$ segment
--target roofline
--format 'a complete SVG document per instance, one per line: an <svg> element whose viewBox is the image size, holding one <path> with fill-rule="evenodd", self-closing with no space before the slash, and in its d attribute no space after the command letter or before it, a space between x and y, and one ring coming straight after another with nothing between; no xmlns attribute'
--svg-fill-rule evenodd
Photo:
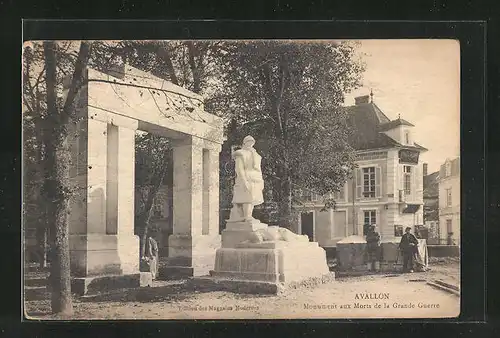
<svg viewBox="0 0 500 338"><path fill-rule="evenodd" d="M385 150L390 150L396 148L392 146L390 147L377 148L363 149L358 149L360 150L355 149L356 153L363 152L371 152Z"/></svg>
<svg viewBox="0 0 500 338"><path fill-rule="evenodd" d="M419 145L417 146L419 147L413 146L404 145L400 144L396 144L395 147L398 148L412 150L418 150L422 152L424 152L428 151L428 149Z"/></svg>

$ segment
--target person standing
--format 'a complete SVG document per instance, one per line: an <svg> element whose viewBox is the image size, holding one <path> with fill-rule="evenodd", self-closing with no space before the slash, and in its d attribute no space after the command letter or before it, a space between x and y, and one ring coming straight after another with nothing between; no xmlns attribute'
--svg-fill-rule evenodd
<svg viewBox="0 0 500 338"><path fill-rule="evenodd" d="M158 270L158 266L159 254L158 245L156 241L153 237L148 237L147 246L147 252L150 264L150 270L152 275L152 279L155 280L157 275Z"/></svg>
<svg viewBox="0 0 500 338"><path fill-rule="evenodd" d="M147 234L146 240L145 242L144 255L141 259L141 263L144 264L141 271L151 272L153 281L155 280L157 275L158 270L159 252L157 241L153 238L151 234Z"/></svg>
<svg viewBox="0 0 500 338"><path fill-rule="evenodd" d="M369 271L378 271L380 268L380 236L376 229L375 225L370 225L366 236L368 261L367 266Z"/></svg>
<svg viewBox="0 0 500 338"><path fill-rule="evenodd" d="M418 240L415 235L411 234L411 227L407 227L405 230L405 234L402 237L399 245L399 249L403 255L403 272L413 272L414 256L416 252L418 244Z"/></svg>

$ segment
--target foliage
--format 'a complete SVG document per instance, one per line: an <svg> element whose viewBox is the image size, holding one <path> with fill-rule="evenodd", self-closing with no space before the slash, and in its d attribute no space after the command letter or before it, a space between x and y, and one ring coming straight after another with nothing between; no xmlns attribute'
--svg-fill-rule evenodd
<svg viewBox="0 0 500 338"><path fill-rule="evenodd" d="M256 148L263 154L263 170L280 210L280 217L285 223L290 221L293 184L323 195L339 190L352 171L354 163L354 151L347 142L349 130L346 121L347 113L343 108L344 94L358 86L363 67L354 57L355 47L347 43L268 41L253 41L241 43L226 43L223 64L227 67L222 80L224 90L218 96L218 109L235 119L239 123L238 140L242 139L246 134L252 134L257 140Z"/></svg>

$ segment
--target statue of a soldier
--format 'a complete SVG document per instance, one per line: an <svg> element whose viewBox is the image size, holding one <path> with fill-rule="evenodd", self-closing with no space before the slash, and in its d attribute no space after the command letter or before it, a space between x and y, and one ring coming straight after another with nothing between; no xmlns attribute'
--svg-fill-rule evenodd
<svg viewBox="0 0 500 338"><path fill-rule="evenodd" d="M230 217L230 221L245 221L254 220L252 215L254 206L262 204L264 201L263 196L264 182L261 169L261 157L253 147L255 143L255 139L251 136L245 136L241 149L235 150L234 146L231 148L232 152L232 157L235 162L236 177L233 192L233 198L232 200L233 206Z"/></svg>

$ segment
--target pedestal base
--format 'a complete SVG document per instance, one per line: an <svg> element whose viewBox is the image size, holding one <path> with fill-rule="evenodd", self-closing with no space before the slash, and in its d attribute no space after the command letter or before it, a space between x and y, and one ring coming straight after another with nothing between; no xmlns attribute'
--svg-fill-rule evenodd
<svg viewBox="0 0 500 338"><path fill-rule="evenodd" d="M71 282L71 287L72 293L81 296L94 294L102 292L107 292L118 289L142 287L143 286L152 286L152 281L151 274L146 272L139 273L126 275L119 275L97 276L91 277L73 278Z"/></svg>
<svg viewBox="0 0 500 338"><path fill-rule="evenodd" d="M188 285L189 287L197 291L225 291L246 294L279 294L291 289L299 288L305 285L309 287L313 285L318 285L334 281L335 279L335 272L328 272L330 273L317 277L306 278L298 282L285 283L273 282L268 282L253 280L242 280L231 278L225 278L209 276L195 277L188 279Z"/></svg>
<svg viewBox="0 0 500 338"><path fill-rule="evenodd" d="M253 290L258 293L276 293L282 288L314 278L320 278L330 274L327 264L325 251L314 242L265 241L260 243L239 243L236 248L221 248L216 251L215 269L210 272L210 277L205 277L205 282L215 283L221 287L237 291L241 289L247 290Z"/></svg>
<svg viewBox="0 0 500 338"><path fill-rule="evenodd" d="M161 280L182 279L190 277L208 275L209 271L213 269L216 251L220 246L220 235L204 235L194 236L174 234L169 237L169 257L159 266L157 279Z"/></svg>

